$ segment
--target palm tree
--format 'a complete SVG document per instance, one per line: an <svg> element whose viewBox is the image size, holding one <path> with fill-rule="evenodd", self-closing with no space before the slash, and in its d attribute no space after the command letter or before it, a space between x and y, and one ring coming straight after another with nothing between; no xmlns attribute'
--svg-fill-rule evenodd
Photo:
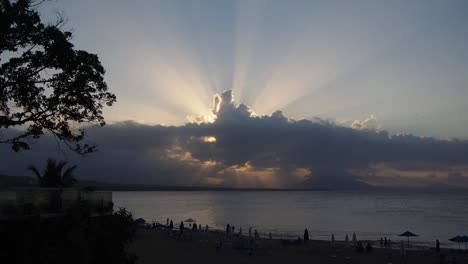
<svg viewBox="0 0 468 264"><path fill-rule="evenodd" d="M74 185L77 181L73 173L76 170L77 166L72 166L67 168L67 162L57 162L56 160L49 158L45 169L41 176L41 174L35 166L28 166L28 170L30 170L35 174L38 179L40 187L52 187L56 188L61 187L70 187Z"/></svg>

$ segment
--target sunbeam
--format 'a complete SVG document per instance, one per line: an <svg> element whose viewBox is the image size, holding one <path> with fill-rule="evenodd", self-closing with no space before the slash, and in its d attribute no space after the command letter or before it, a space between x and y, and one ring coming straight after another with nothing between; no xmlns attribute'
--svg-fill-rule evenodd
<svg viewBox="0 0 468 264"><path fill-rule="evenodd" d="M227 90L234 90L237 103L244 103L261 116L281 109L289 116L296 118L315 116L349 121L375 112L382 121L395 122L397 116L401 116L411 131L422 131L411 120L422 114L434 112L433 107L452 116L465 112L467 106L460 100L447 104L440 100L439 86L449 90L448 94L457 94L456 98L463 98L467 90L463 88L467 77L463 74L467 53L463 50L467 32L461 27L464 16L451 7L441 8L443 4L433 4L423 13L419 5L406 3L380 4L369 1L361 4L341 3L322 1L244 1L207 0L202 2L173 0L148 1L127 9L125 3L116 2L115 7L127 11L111 14L97 27L93 21L99 20L104 4L98 2L94 5L73 3L74 10L84 9L90 16L85 20L71 12L70 18L82 24L90 39L81 38L82 31L77 32L77 47L91 47L94 40L103 43L95 48L107 69L108 86L116 87L119 108L105 109L109 122L133 118L149 124L163 123L177 125L193 121L193 117L205 116L211 121L212 95ZM451 136L462 136L468 129L465 121L457 119L463 129L450 132ZM446 126L437 126L433 135L447 134ZM383 96L399 103L398 112ZM426 115L432 123L444 120Z"/></svg>
<svg viewBox="0 0 468 264"><path fill-rule="evenodd" d="M2 247L1 259L9 263L60 263L59 259L80 263L97 263L104 259L112 263L155 263L169 258L175 263L227 261L265 263L294 261L372 263L431 263L439 259L468 264L468 254L451 249L448 241L459 242L465 239L468 193L468 44L468 0L141 0L137 1L85 0L0 0L0 215ZM392 254L392 246L398 245L402 254ZM398 243L404 235L409 243ZM354 246L347 245L351 234Z"/></svg>
<svg viewBox="0 0 468 264"><path fill-rule="evenodd" d="M235 48L233 74L233 81L231 89L234 90L237 96L241 102L245 102L246 98L244 98L245 90L249 89L249 85L247 78L249 73L252 69L252 61L254 56L253 51L253 47L256 40L256 36L258 33L258 21L262 15L262 8L266 5L265 1L238 1L236 7L235 26L236 24L235 35Z"/></svg>

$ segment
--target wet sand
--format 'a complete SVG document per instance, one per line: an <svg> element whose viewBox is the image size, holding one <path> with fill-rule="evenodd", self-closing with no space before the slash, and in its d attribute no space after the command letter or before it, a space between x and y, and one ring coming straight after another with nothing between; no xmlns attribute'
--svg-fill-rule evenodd
<svg viewBox="0 0 468 264"><path fill-rule="evenodd" d="M331 263L381 264L409 263L440 264L440 254L432 250L406 250L406 257L402 256L399 249L387 249L375 248L369 253L357 253L350 242L348 246L343 242L336 242L332 248L331 242L323 241L311 241L296 245L288 245L283 241L276 239L259 239L259 248L254 251L238 248L248 244L248 237L229 236L221 232L196 232L186 231L181 238L176 231L172 236L166 230L138 229L135 239L129 248L130 252L135 253L138 258L136 262L140 264L159 263L203 263L207 264L224 263L318 263L324 264ZM455 250L443 249L442 254L449 256L451 261L454 256L457 263L468 263L468 254Z"/></svg>

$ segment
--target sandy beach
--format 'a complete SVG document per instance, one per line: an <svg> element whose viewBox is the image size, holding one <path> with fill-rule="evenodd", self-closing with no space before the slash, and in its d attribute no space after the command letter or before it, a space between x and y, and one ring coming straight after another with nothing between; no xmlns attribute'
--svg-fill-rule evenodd
<svg viewBox="0 0 468 264"><path fill-rule="evenodd" d="M305 243L294 245L278 239L259 239L259 248L254 251L242 247L248 244L248 237L228 236L222 232L198 232L186 231L183 236L179 237L177 232L170 236L167 230L138 229L135 240L130 246L130 252L135 253L138 258L137 263L143 264L156 263L162 260L166 263L283 263L291 262L302 263L363 263L376 264L381 263L385 264L392 263L422 263L426 264L451 263L468 263L468 254L461 251L442 249L440 254L432 250L407 250L404 258L398 248L389 249L374 248L371 252L357 253L351 242L347 245L343 242L336 242L333 247L330 241L309 241Z"/></svg>

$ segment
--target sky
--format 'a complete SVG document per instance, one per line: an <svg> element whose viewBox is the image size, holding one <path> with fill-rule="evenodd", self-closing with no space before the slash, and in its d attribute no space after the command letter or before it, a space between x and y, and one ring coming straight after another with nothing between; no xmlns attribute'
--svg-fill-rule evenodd
<svg viewBox="0 0 468 264"><path fill-rule="evenodd" d="M88 157L79 157L57 147L52 139L46 137L27 152L14 154L3 146L0 151L11 162L0 170L0 174L25 175L27 165L44 163L44 156L52 156L78 164L82 177L112 182L280 188L351 188L371 186L468 187L468 105L465 101L468 97L468 1L266 1L199 0L135 1L57 0L40 7L45 20L53 22L58 11L69 19L64 29L73 31L75 48L97 53L106 70L106 80L118 103L105 110L106 128L90 128L88 140L98 145L99 151Z"/></svg>
<svg viewBox="0 0 468 264"><path fill-rule="evenodd" d="M442 138L454 137L468 139L468 121L465 117L468 107L465 101L468 96L468 28L468 3L464 1L373 1L265 1L200 0L134 1L57 0L42 7L47 20L53 20L56 11L62 12L69 19L65 28L73 30L75 46L98 54L107 71L106 80L118 98L118 104L106 110L107 121L134 120L149 124L182 125L191 120L190 116L208 113L215 93L233 89L237 102L246 104L259 115L269 114L281 109L286 115L297 119L319 117L346 123L376 115L384 128L394 133L405 133Z"/></svg>

